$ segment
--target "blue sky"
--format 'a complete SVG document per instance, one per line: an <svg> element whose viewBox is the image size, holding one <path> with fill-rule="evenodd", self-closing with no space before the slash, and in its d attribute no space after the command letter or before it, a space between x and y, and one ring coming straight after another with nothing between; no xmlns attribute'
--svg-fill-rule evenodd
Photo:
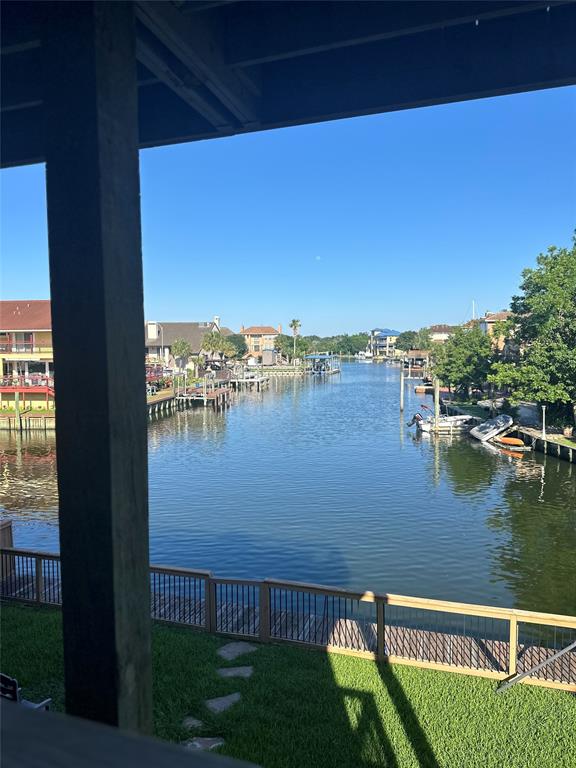
<svg viewBox="0 0 576 768"><path fill-rule="evenodd" d="M141 155L142 214L146 317L159 320L205 320L218 313L227 326L288 323L293 316L302 320L302 333L333 334L383 326L404 329L444 322L459 323L471 317L473 299L479 312L505 308L518 285L522 268L533 265L537 254L551 244L568 245L576 222L576 88L564 88L373 116L143 151ZM44 178L43 165L1 171L0 291L2 298L47 298L49 293Z"/></svg>

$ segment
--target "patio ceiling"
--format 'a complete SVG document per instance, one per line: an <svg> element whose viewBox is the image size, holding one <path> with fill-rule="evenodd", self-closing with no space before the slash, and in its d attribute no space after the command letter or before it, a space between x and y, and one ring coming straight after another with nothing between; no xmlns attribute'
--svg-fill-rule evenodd
<svg viewBox="0 0 576 768"><path fill-rule="evenodd" d="M576 4L572 2L411 2L258 2L227 0L208 2L151 2L140 0L136 6L140 147L149 147L301 124L571 84L576 83ZM45 155L41 28L49 27L52 2L4 1L1 7L2 93L2 166L10 166L44 161Z"/></svg>

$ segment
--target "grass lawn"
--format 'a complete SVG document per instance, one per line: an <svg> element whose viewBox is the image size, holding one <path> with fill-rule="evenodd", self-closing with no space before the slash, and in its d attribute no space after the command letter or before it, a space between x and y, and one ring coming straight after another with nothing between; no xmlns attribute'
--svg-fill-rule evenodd
<svg viewBox="0 0 576 768"><path fill-rule="evenodd" d="M220 679L215 669L229 664L219 659L215 650L227 641L183 628L155 625L153 632L154 714L156 736L178 742L190 736L180 725L186 714L201 718L206 726L199 735L222 736L226 742L222 752L269 768L361 768L371 766L394 768L448 767L453 768L570 768L575 767L576 697L567 693L520 685L499 696L494 693L495 684L489 680L398 665L378 665L370 661L282 646L266 645L233 663L254 666L252 679ZM58 610L3 605L1 609L2 648L1 671L18 678L28 699L53 698L56 710L63 707L61 616ZM242 692L242 701L221 715L211 715L201 701L236 691Z"/></svg>

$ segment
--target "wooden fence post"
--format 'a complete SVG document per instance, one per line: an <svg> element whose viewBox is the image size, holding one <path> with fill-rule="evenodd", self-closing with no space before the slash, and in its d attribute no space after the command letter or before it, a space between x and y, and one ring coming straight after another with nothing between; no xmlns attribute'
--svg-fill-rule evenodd
<svg viewBox="0 0 576 768"><path fill-rule="evenodd" d="M376 604L377 612L377 659L380 661L384 660L385 656L385 631L384 608L384 604L382 600L378 600Z"/></svg>
<svg viewBox="0 0 576 768"><path fill-rule="evenodd" d="M259 599L259 639L263 642L268 642L270 639L270 586L265 582L260 582Z"/></svg>
<svg viewBox="0 0 576 768"><path fill-rule="evenodd" d="M44 589L43 578L43 571L42 567L43 561L41 557L37 556L35 559L35 594L37 602L43 602L43 593Z"/></svg>
<svg viewBox="0 0 576 768"><path fill-rule="evenodd" d="M216 597L216 585L211 577L206 579L205 590L205 622L207 631L211 633L216 632L217 626L216 616L217 612Z"/></svg>
<svg viewBox="0 0 576 768"><path fill-rule="evenodd" d="M509 667L508 671L510 676L516 674L517 670L518 631L517 618L511 615L509 622Z"/></svg>

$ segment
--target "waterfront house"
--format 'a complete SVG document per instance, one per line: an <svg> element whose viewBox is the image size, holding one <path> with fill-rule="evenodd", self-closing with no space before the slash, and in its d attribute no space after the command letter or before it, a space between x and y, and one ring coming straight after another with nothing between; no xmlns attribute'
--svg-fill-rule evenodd
<svg viewBox="0 0 576 768"><path fill-rule="evenodd" d="M444 343L454 332L454 327L446 324L438 324L429 327L428 329L430 336L430 340L434 343Z"/></svg>
<svg viewBox="0 0 576 768"><path fill-rule="evenodd" d="M18 378L36 376L49 377L53 375L53 357L50 300L18 300L16 301L0 301L0 361L3 378Z"/></svg>
<svg viewBox="0 0 576 768"><path fill-rule="evenodd" d="M221 326L220 317L216 315L212 321L198 322L189 322L147 321L145 327L145 338L146 360L147 364L156 364L161 363L172 368L175 362L170 349L176 340L183 339L190 344L193 356L199 355L202 351L202 341L207 333L216 332L224 336L232 335L233 331L226 327Z"/></svg>
<svg viewBox="0 0 576 768"><path fill-rule="evenodd" d="M247 355L252 356L261 361L263 351L270 351L274 350L276 337L282 333L282 326L278 324L277 328L270 326L251 326L246 329L243 325L240 330L240 334L244 336L245 341L248 348Z"/></svg>
<svg viewBox="0 0 576 768"><path fill-rule="evenodd" d="M13 410L19 402L19 408L46 409L53 409L53 357L50 300L14 300L0 302L0 368L1 372L0 393L0 410Z"/></svg>
<svg viewBox="0 0 576 768"><path fill-rule="evenodd" d="M366 351L370 353L373 357L393 357L395 354L395 344L400 332L398 331L386 328L377 328L370 331L368 343Z"/></svg>

